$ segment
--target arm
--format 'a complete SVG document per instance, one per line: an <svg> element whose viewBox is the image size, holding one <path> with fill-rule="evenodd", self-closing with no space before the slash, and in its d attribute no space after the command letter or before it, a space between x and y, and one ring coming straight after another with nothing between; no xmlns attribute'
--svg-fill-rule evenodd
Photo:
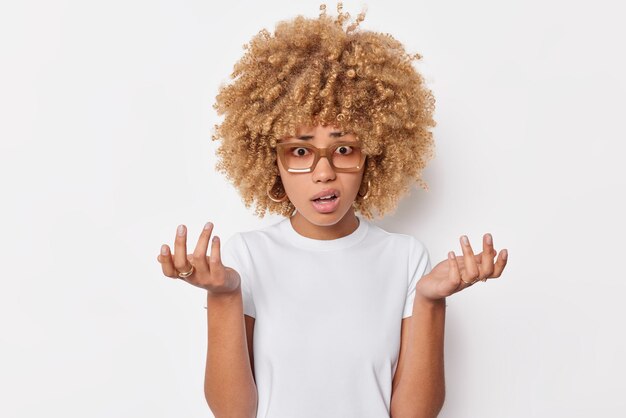
<svg viewBox="0 0 626 418"><path fill-rule="evenodd" d="M391 413L392 418L428 418L437 416L443 405L445 396L444 373L444 335L446 298L471 286L479 280L485 281L489 278L499 278L506 264L508 251L503 249L494 265L494 258L497 253L494 249L491 235L486 233L483 237L483 252L475 256L466 236L461 237L463 257L456 257L453 251L448 252L448 259L439 263L417 283L412 316L403 320L401 350L392 388Z"/></svg>
<svg viewBox="0 0 626 418"><path fill-rule="evenodd" d="M252 418L256 417L257 399L257 391L251 368L244 318L241 289L238 289L235 293L223 295L207 294L207 321L208 339L204 390L206 399L215 417Z"/></svg>
<svg viewBox="0 0 626 418"><path fill-rule="evenodd" d="M391 404L391 418L433 418L437 416L443 405L445 397L444 356L445 300L428 300L416 293L412 316L403 320L402 331L402 343L400 356L396 373L394 377Z"/></svg>

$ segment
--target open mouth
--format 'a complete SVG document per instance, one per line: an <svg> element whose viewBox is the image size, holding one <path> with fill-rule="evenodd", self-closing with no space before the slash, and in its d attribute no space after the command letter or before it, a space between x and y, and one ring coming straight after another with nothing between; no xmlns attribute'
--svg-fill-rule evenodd
<svg viewBox="0 0 626 418"><path fill-rule="evenodd" d="M332 196L315 199L312 201L319 203L327 203L335 201L337 198L337 196L333 194Z"/></svg>

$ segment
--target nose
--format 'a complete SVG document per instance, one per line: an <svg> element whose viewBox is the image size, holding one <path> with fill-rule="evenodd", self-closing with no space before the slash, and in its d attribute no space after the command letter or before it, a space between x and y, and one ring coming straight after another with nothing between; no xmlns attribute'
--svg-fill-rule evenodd
<svg viewBox="0 0 626 418"><path fill-rule="evenodd" d="M327 157L321 157L314 168L312 174L312 178L314 182L322 181L323 182L329 181L335 179L336 174L331 165Z"/></svg>

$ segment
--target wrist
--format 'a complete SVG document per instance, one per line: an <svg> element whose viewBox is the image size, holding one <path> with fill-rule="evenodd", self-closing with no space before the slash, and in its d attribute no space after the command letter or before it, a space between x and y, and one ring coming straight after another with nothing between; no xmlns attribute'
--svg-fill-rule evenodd
<svg viewBox="0 0 626 418"><path fill-rule="evenodd" d="M423 294L418 283L418 285L416 288L415 299L414 303L419 304L426 306L439 306L441 305L446 306L446 297L439 298L435 298L429 297Z"/></svg>
<svg viewBox="0 0 626 418"><path fill-rule="evenodd" d="M432 299L424 297L420 295L418 297L417 293L415 299L415 304L418 304L424 306L432 307L447 306L446 299L447 298L436 299Z"/></svg>
<svg viewBox="0 0 626 418"><path fill-rule="evenodd" d="M235 290L228 292L213 292L207 289L207 303L230 303L236 300L241 298L241 291L239 286Z"/></svg>

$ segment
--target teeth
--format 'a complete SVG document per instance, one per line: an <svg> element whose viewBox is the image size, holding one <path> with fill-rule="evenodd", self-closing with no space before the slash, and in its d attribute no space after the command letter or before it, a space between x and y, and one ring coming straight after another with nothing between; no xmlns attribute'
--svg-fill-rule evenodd
<svg viewBox="0 0 626 418"><path fill-rule="evenodd" d="M335 196L333 195L325 197L321 197L315 200L328 200L333 198Z"/></svg>

